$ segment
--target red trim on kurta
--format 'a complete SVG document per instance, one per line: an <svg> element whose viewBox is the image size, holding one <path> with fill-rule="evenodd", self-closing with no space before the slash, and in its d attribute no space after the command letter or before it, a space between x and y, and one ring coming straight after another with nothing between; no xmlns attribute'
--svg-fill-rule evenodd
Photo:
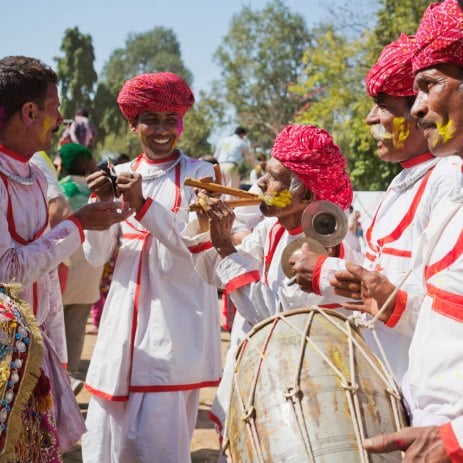
<svg viewBox="0 0 463 463"><path fill-rule="evenodd" d="M34 282L32 285L32 307L34 315L37 316L38 310L38 286L37 282Z"/></svg>
<svg viewBox="0 0 463 463"><path fill-rule="evenodd" d="M8 230L15 241L22 245L26 245L34 241L40 237L46 230L48 226L48 208L46 196L39 184L39 188L41 192L42 196L44 202L45 214L46 219L44 224L34 235L30 240L26 239L19 235L16 229L13 212L13 208L11 200L11 196L9 192L8 183L8 179L4 174L0 173L0 177L4 183L7 195L8 196L7 213Z"/></svg>
<svg viewBox="0 0 463 463"><path fill-rule="evenodd" d="M435 158L435 157L432 153L428 152L427 153L421 154L407 160L400 162L400 165L404 168L410 168Z"/></svg>
<svg viewBox="0 0 463 463"><path fill-rule="evenodd" d="M377 240L377 246L373 245L372 240L372 232L374 228L378 213L381 207L381 204L378 208L371 224L366 233L366 239L368 247L374 251L377 255L381 253L403 257L411 257L411 253L407 250L401 250L389 247L385 247L385 245L398 240L413 220L424 193L427 184L433 170L433 166L423 177L417 192L408 210L394 230L389 234Z"/></svg>
<svg viewBox="0 0 463 463"><path fill-rule="evenodd" d="M449 422L439 427L440 435L446 451L452 463L459 463L463 462L463 451L454 432L452 427L451 422Z"/></svg>
<svg viewBox="0 0 463 463"><path fill-rule="evenodd" d="M232 292L242 287L257 281L260 281L260 274L258 270L254 270L243 274L236 277L229 281L225 286L226 291L230 294Z"/></svg>
<svg viewBox="0 0 463 463"><path fill-rule="evenodd" d="M200 244L188 247L189 251L193 254L196 254L201 252L205 250L211 249L213 246L211 241L207 241L207 242L200 243Z"/></svg>
<svg viewBox="0 0 463 463"><path fill-rule="evenodd" d="M319 295L321 294L319 284L320 286L320 279L322 267L328 256L322 255L317 259L317 260L314 266L312 276L312 289L313 293Z"/></svg>
<svg viewBox="0 0 463 463"><path fill-rule="evenodd" d="M83 231L82 225L79 219L77 219L73 214L66 219L74 223L77 227L79 232L81 242L82 244L85 240L84 229Z"/></svg>
<svg viewBox="0 0 463 463"><path fill-rule="evenodd" d="M181 167L179 162L175 168L175 197L173 206L171 210L172 212L177 213L181 206Z"/></svg>
<svg viewBox="0 0 463 463"><path fill-rule="evenodd" d="M455 244L453 248L442 258L438 261L431 265L425 267L425 279L427 280L437 273L447 268L452 264L462 255L463 251L463 231L461 231Z"/></svg>
<svg viewBox="0 0 463 463"><path fill-rule="evenodd" d="M30 158L25 157L12 150L8 148L4 145L0 143L0 151L10 157L16 160L21 162L26 163L28 162Z"/></svg>
<svg viewBox="0 0 463 463"><path fill-rule="evenodd" d="M268 278L267 278L270 265L273 259L275 252L277 246L282 235L284 234L285 230L277 221L272 227L269 232L268 236L269 236L267 253L264 257L264 283L268 286Z"/></svg>
<svg viewBox="0 0 463 463"><path fill-rule="evenodd" d="M223 440L222 429L223 431L223 426L218 417L215 415L210 411L209 410L208 417L210 421L211 421L217 426L219 434L219 442L220 446L222 446Z"/></svg>
<svg viewBox="0 0 463 463"><path fill-rule="evenodd" d="M432 310L456 321L463 322L463 296L448 292L438 288L430 284L427 284L427 293L434 298L433 299Z"/></svg>
<svg viewBox="0 0 463 463"><path fill-rule="evenodd" d="M147 211L153 202L153 199L151 198L147 198L144 203L140 210L139 210L135 216L136 221L140 221L144 216Z"/></svg>
<svg viewBox="0 0 463 463"><path fill-rule="evenodd" d="M129 397L128 395L118 396L109 394L93 388L88 384L85 384L85 387L91 394L101 398L105 400L119 402L123 402L127 401Z"/></svg>
<svg viewBox="0 0 463 463"><path fill-rule="evenodd" d="M339 304L333 303L331 304L323 304L318 306L325 309L336 309L341 308L343 307Z"/></svg>
<svg viewBox="0 0 463 463"><path fill-rule="evenodd" d="M339 255L337 257L341 259L344 259L345 255L345 247L343 243L341 242L339 246Z"/></svg>
<svg viewBox="0 0 463 463"><path fill-rule="evenodd" d="M292 229L289 229L287 230L289 235L293 236L298 235L302 233L303 233L302 225L297 227Z"/></svg>
<svg viewBox="0 0 463 463"><path fill-rule="evenodd" d="M188 384L172 385L157 385L129 386L129 391L132 392L139 393L143 392L147 393L154 392L168 392L190 390L197 389L205 387L215 387L219 385L220 380L216 380L212 381L205 381L197 383Z"/></svg>
<svg viewBox="0 0 463 463"><path fill-rule="evenodd" d="M406 308L408 296L407 292L403 291L404 290L399 290L397 294L394 308L392 313L387 321L385 325L391 328L395 326L401 317Z"/></svg>
<svg viewBox="0 0 463 463"><path fill-rule="evenodd" d="M384 254L393 255L399 257L411 258L411 251L395 249L396 248L384 248L381 250L382 254Z"/></svg>

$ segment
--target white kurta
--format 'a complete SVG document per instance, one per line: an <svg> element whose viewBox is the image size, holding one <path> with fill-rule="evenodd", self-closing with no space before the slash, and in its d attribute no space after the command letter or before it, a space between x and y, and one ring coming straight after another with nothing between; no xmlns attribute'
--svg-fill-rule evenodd
<svg viewBox="0 0 463 463"><path fill-rule="evenodd" d="M287 286L288 280L282 271L281 260L282 252L290 242L304 235L301 227L293 230L286 230L278 223L276 218L267 218L258 224L250 235L246 236L237 251L222 260L210 243L208 233L199 233L196 221L191 223L182 234L193 255L196 268L205 280L225 288L230 295L237 309L231 334L230 346L227 355L223 375L212 407L211 418L226 436L226 415L229 403L235 362L236 348L254 324L278 313L289 309L323 304L324 297L302 292L297 285Z"/></svg>
<svg viewBox="0 0 463 463"><path fill-rule="evenodd" d="M384 274L393 284L399 285L411 267L412 248L430 220L431 213L438 207L441 200L458 192L462 184L461 170L462 160L456 156L440 159L424 155L412 159L405 163L404 169L394 178L383 200L379 206L372 223L366 234L367 249L366 256L349 254L348 259ZM387 326L381 323L376 324L376 330L394 374L400 384L408 366L408 352L414 325L412 321L409 330L400 332L391 328L397 319L392 318ZM320 294L333 297L333 288L328 284L335 270L344 269L344 262L339 259L328 258L321 266L320 279L314 283L320 288ZM410 275L403 284L402 290L418 294L421 290L421 284L415 275ZM368 344L376 354L380 354L378 347L369 330L363 333Z"/></svg>
<svg viewBox="0 0 463 463"><path fill-rule="evenodd" d="M121 227L121 243L110 289L105 305L96 344L86 379L88 389L94 394L107 400L126 401L131 392L159 392L188 390L217 384L221 374L220 335L216 288L205 283L195 272L190 255L179 234L189 217L188 207L194 196L193 188L183 186L185 177L197 178L212 175L212 165L185 156L182 152L179 163L171 160L161 166L140 156L134 163L115 166L118 172L136 171L148 180L142 183L143 196L148 200L138 214L104 232L87 231L84 248L87 258L94 265L101 265L110 258L119 234L117 227ZM147 179L161 173L160 177Z"/></svg>
<svg viewBox="0 0 463 463"><path fill-rule="evenodd" d="M22 185L0 173L0 281L7 283L16 282L24 286L19 296L29 303L37 319L38 324L52 342L62 364L67 362L61 294L56 269L57 265L64 260L79 247L83 238L83 233L79 225L67 219L51 230L48 229L47 183L41 171L31 163L1 146L0 151L0 167L10 173L26 179L34 174L37 180L31 185Z"/></svg>
<svg viewBox="0 0 463 463"><path fill-rule="evenodd" d="M463 356L462 351L463 339L463 189L459 196L441 202L432 215L431 222L414 248L414 271L426 285L426 296L423 302L409 294L403 307L398 307L394 316L400 317L396 327L402 328L402 320L409 310L416 314L418 319L410 348L410 365L403 382L403 391L411 416L413 425L443 425L441 433L448 450L453 449L455 461L460 461L463 454Z"/></svg>
<svg viewBox="0 0 463 463"><path fill-rule="evenodd" d="M83 232L78 222L72 219L63 221L50 231L48 227L47 182L41 171L22 157L0 145L0 282L22 284L22 289L18 296L29 303L44 337L46 350L41 368L50 379L54 406L53 412L60 438L60 446L63 451L67 450L77 441L84 431L84 424L66 375L62 366L67 360L63 313L60 288L56 269L57 265L79 247L83 238ZM34 178L29 184L21 184L21 179Z"/></svg>

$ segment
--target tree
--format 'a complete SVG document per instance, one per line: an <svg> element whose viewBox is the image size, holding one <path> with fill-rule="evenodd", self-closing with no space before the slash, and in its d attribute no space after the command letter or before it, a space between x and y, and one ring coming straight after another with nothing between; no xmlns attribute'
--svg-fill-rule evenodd
<svg viewBox="0 0 463 463"><path fill-rule="evenodd" d="M125 81L139 74L166 71L173 72L183 77L190 84L192 80L192 74L184 65L181 56L180 45L173 31L163 27L157 27L147 32L135 34L129 34L124 48L115 50L104 67L95 98L95 116L103 136L105 149L116 152L124 151L132 155L138 154L140 147L133 139L127 127L127 123L120 111L116 102L118 93Z"/></svg>
<svg viewBox="0 0 463 463"><path fill-rule="evenodd" d="M303 70L302 57L309 40L309 35L302 15L291 13L282 0L272 0L262 11L254 10L247 5L237 14L233 16L230 28L222 43L214 54L214 58L222 67L221 73L224 83L226 100L232 107L240 124L248 129L253 140L258 140L260 146L266 149L270 148L275 137L281 129L293 119L296 112L300 110L311 96L294 94L289 91L290 85L298 82Z"/></svg>
<svg viewBox="0 0 463 463"><path fill-rule="evenodd" d="M57 73L59 81L61 104L61 111L65 118L72 118L78 108L83 107L92 112L93 106L94 88L97 82L98 77L94 67L95 56L91 36L80 33L78 27L66 29L60 50L64 53L64 57L58 57L54 58L57 64Z"/></svg>

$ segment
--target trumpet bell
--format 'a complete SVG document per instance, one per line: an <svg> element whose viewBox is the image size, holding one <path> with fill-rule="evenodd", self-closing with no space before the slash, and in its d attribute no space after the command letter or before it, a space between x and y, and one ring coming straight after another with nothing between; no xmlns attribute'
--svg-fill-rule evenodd
<svg viewBox="0 0 463 463"><path fill-rule="evenodd" d="M297 254L301 254L302 245L306 242L309 246L310 250L318 254L327 255L326 249L318 242L310 238L306 237L300 237L289 243L285 248L282 253L280 264L284 273L286 277L290 278L294 276L294 272L291 265L288 263L290 257Z"/></svg>
<svg viewBox="0 0 463 463"><path fill-rule="evenodd" d="M343 211L336 205L328 201L321 200L310 203L304 211L301 220L301 225L305 235L313 240L317 241L324 247L332 247L338 245L344 238L347 232L347 219Z"/></svg>

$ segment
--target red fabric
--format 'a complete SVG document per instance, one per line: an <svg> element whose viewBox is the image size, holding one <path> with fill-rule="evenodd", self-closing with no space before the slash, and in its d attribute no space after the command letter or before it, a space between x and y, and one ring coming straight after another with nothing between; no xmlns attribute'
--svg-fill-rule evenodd
<svg viewBox="0 0 463 463"><path fill-rule="evenodd" d="M375 65L371 68L366 77L366 88L368 93L371 97L375 97L382 93L397 97L411 96L416 94L413 88L414 76L412 63L415 50L415 37L402 33L398 39L385 47L382 52Z"/></svg>
<svg viewBox="0 0 463 463"><path fill-rule="evenodd" d="M334 142L330 134L325 130L312 125L289 125L276 137L272 151L272 156L278 160L289 170L295 173L308 189L316 195L316 199L330 201L343 209L347 209L351 203L353 195L351 182L346 170L347 162L340 149Z"/></svg>
<svg viewBox="0 0 463 463"><path fill-rule="evenodd" d="M121 111L127 119L135 119L139 114L147 112L174 112L183 117L194 103L194 96L188 84L179 76L173 73L167 72L154 73L139 75L125 82L118 96L117 101Z"/></svg>
<svg viewBox="0 0 463 463"><path fill-rule="evenodd" d="M427 68L446 63L457 65L463 67L463 13L458 4L457 0L445 0L444 2L431 4L424 13L416 34L416 43L417 49L413 64L413 69L415 73Z"/></svg>

